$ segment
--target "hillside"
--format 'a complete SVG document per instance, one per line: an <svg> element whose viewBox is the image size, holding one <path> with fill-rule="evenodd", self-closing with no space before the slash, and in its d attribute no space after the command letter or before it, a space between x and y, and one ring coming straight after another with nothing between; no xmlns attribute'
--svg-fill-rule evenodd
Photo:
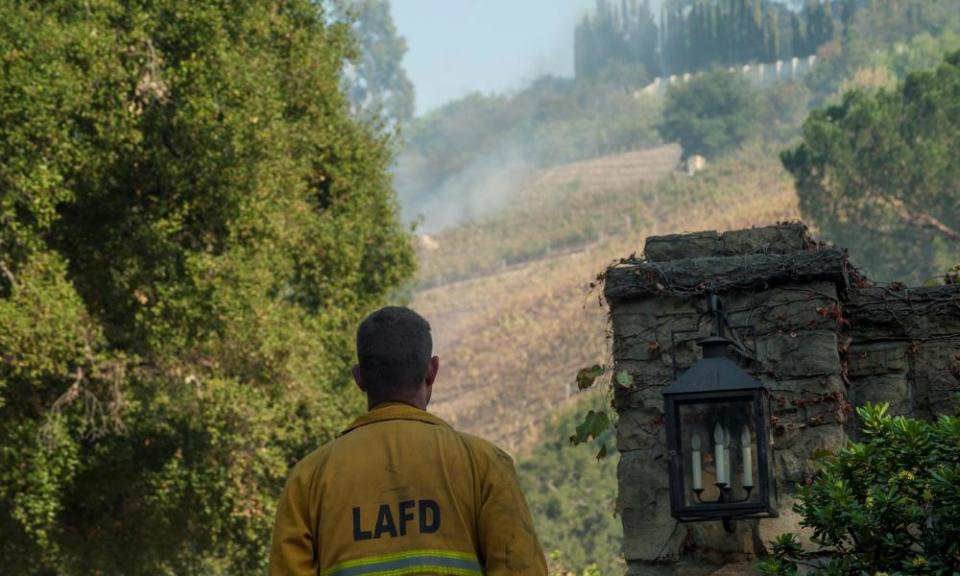
<svg viewBox="0 0 960 576"><path fill-rule="evenodd" d="M607 359L606 310L588 286L610 261L640 250L647 235L706 229L724 230L797 218L798 210L792 183L777 160L760 148L750 148L719 162L693 178L676 172L677 149L663 148L578 163L544 172L529 181L510 208L493 217L435 235L432 248L421 248L421 287L411 304L431 321L442 369L431 408L460 428L492 439L514 452L529 448L549 410L566 403L574 393L573 378L578 368ZM658 159L647 169L636 169L636 163ZM526 257L511 260L519 252Z"/></svg>
<svg viewBox="0 0 960 576"><path fill-rule="evenodd" d="M494 215L422 239L417 280L421 288L489 274L515 265L553 256L555 252L581 249L611 233L607 226L613 223L631 227L632 213L622 212L623 207L637 204L629 200L641 186L660 181L674 171L680 158L680 147L671 145L563 165L537 172L526 178L502 209Z"/></svg>

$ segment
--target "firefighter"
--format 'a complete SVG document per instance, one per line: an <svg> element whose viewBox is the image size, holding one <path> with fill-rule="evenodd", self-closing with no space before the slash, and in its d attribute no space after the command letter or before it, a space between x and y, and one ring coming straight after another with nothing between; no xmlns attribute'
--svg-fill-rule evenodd
<svg viewBox="0 0 960 576"><path fill-rule="evenodd" d="M408 308L386 307L371 314L360 324L357 334L358 364L353 367L353 379L367 397L369 411L355 420L339 437L314 451L292 468L279 503L270 556L269 576L351 576L432 574L465 576L482 575L547 575L546 563L510 456L487 441L454 430L444 421L426 411L439 367L439 358L433 355L429 323Z"/></svg>

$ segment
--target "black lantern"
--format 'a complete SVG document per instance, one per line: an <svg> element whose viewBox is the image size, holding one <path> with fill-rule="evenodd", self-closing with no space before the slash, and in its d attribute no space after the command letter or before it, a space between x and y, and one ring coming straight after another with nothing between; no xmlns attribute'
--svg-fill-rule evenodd
<svg viewBox="0 0 960 576"><path fill-rule="evenodd" d="M776 516L774 487L769 459L770 438L768 393L762 384L728 358L728 351L733 342L724 336L725 317L715 294L709 294L708 305L716 320L715 335L698 341L704 356L664 390L667 432L672 515L680 521L722 520L725 528L732 532L734 519Z"/></svg>

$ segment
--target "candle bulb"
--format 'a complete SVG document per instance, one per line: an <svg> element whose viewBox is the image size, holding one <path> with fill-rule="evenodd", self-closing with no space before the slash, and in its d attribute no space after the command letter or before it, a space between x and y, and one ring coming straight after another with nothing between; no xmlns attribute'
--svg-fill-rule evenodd
<svg viewBox="0 0 960 576"><path fill-rule="evenodd" d="M726 475L724 469L725 458L724 449L724 430L721 425L717 423L714 430L714 437L715 447L714 452L716 475L716 483L724 486L727 482Z"/></svg>
<svg viewBox="0 0 960 576"><path fill-rule="evenodd" d="M694 434L691 440L692 454L692 486L693 490L702 490L702 466L701 443L699 434Z"/></svg>
<svg viewBox="0 0 960 576"><path fill-rule="evenodd" d="M745 488L753 488L752 456L751 437L748 427L745 426L742 430L741 435L741 445L743 464L743 479L742 486Z"/></svg>
<svg viewBox="0 0 960 576"><path fill-rule="evenodd" d="M728 431L724 430L725 434L724 435L724 479L728 487L733 487L733 473L734 471L732 466L730 446L732 434Z"/></svg>

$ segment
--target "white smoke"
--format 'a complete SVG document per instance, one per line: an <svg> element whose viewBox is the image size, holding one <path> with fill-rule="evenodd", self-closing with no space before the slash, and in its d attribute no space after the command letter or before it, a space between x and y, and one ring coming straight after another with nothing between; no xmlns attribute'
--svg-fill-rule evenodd
<svg viewBox="0 0 960 576"><path fill-rule="evenodd" d="M409 222L419 220L418 232L434 233L443 229L478 220L496 213L508 206L514 195L535 167L526 154L517 145L507 145L503 149L481 156L455 175L446 179L437 189L414 195L402 177L397 179L398 193L404 220Z"/></svg>

